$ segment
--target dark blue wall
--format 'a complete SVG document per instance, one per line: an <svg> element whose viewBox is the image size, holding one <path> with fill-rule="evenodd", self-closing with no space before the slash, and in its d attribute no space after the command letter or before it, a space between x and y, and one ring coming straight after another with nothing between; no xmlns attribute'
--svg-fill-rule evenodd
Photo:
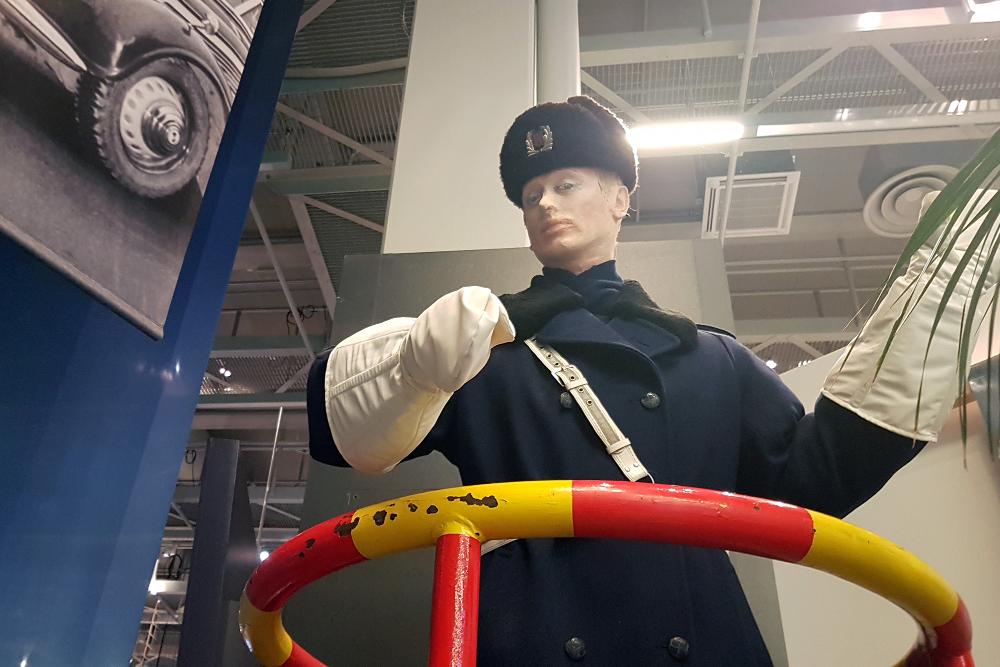
<svg viewBox="0 0 1000 667"><path fill-rule="evenodd" d="M0 665L18 666L25 657L28 667L127 666L189 429L288 54L302 0L270 0L265 6L172 303L162 341L154 341L0 233Z"/></svg>

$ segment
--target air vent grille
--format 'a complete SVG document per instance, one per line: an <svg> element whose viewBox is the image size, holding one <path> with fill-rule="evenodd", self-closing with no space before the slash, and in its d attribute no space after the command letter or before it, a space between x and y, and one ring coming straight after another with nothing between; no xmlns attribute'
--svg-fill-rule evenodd
<svg viewBox="0 0 1000 667"><path fill-rule="evenodd" d="M734 188L725 233L726 237L745 237L789 234L799 180L799 172L735 175ZM727 178L723 177L707 177L702 226L702 238L717 238L722 224L725 193Z"/></svg>

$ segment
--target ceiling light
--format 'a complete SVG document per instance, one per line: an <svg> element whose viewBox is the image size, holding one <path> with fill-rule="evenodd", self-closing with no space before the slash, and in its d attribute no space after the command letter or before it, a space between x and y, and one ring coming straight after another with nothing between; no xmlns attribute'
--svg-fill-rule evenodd
<svg viewBox="0 0 1000 667"><path fill-rule="evenodd" d="M224 376L228 370L223 367L220 367L218 371L219 374Z"/></svg>
<svg viewBox="0 0 1000 667"><path fill-rule="evenodd" d="M728 143L740 138L744 132L744 126L737 121L715 120L713 121L698 121L663 123L631 127L627 132L629 139L638 150Z"/></svg>
<svg viewBox="0 0 1000 667"><path fill-rule="evenodd" d="M260 561L264 561L265 560L269 557L270 553L270 552L266 550L262 550L259 555Z"/></svg>
<svg viewBox="0 0 1000 667"><path fill-rule="evenodd" d="M227 369L223 371L223 375L228 378L229 377L233 374L232 373L230 370Z"/></svg>
<svg viewBox="0 0 1000 667"><path fill-rule="evenodd" d="M956 100L951 100L947 108L947 113L959 115L964 114L967 109L969 102L967 99L958 99Z"/></svg>
<svg viewBox="0 0 1000 667"><path fill-rule="evenodd" d="M769 368L773 370L777 367L777 363L774 359L770 359L765 362L765 365Z"/></svg>
<svg viewBox="0 0 1000 667"><path fill-rule="evenodd" d="M995 1L991 2L977 2L974 0L966 0L965 4L968 10L972 15L970 22L973 23L992 22L1000 20L1000 2Z"/></svg>
<svg viewBox="0 0 1000 667"><path fill-rule="evenodd" d="M858 18L858 28L861 30L871 30L876 28L881 25L882 19L881 14L877 12L868 12L861 14Z"/></svg>

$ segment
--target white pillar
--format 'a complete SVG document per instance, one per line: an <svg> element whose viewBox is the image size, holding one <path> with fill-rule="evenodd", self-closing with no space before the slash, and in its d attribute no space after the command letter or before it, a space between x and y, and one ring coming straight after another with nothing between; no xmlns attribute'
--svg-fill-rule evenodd
<svg viewBox="0 0 1000 667"><path fill-rule="evenodd" d="M537 0L538 23L537 37L538 70L537 93L538 102L561 102L572 96L580 94L580 62L578 0Z"/></svg>
<svg viewBox="0 0 1000 667"><path fill-rule="evenodd" d="M417 3L383 247L383 253L399 253L525 247L528 242L518 210L505 198L499 176L499 154L504 134L516 116L535 104L535 0L421 0Z"/></svg>

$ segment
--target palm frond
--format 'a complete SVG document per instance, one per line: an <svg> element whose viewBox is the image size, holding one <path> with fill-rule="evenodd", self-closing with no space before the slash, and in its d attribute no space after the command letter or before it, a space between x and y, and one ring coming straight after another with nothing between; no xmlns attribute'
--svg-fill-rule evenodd
<svg viewBox="0 0 1000 667"><path fill-rule="evenodd" d="M994 356L993 336L996 326L998 303L995 286L988 283L991 273L988 268L994 265L1000 253L1000 191L987 198L987 194L1000 180L1000 130L980 148L975 156L936 197L918 222L902 253L874 301L875 310L888 298L892 284L906 273L922 249L932 248L912 284L924 283L922 289L908 289L895 299L905 299L901 313L893 323L875 367L876 378L884 362L898 331L917 303L924 299L931 281L945 279L940 273L947 260L954 263L954 269L946 284L931 327L923 357L925 369L934 337L952 299L962 299L958 359L959 377L962 394L960 413L963 448L968 434L966 405L968 378L967 360L975 342L973 338L986 316L984 306L988 308L989 330L988 359ZM987 402L986 415L987 423L992 424L992 396L996 394L995 379L988 375L986 389ZM917 391L917 423L924 385L922 376ZM987 434L995 457L999 451L990 426ZM844 359L851 354L853 342Z"/></svg>

